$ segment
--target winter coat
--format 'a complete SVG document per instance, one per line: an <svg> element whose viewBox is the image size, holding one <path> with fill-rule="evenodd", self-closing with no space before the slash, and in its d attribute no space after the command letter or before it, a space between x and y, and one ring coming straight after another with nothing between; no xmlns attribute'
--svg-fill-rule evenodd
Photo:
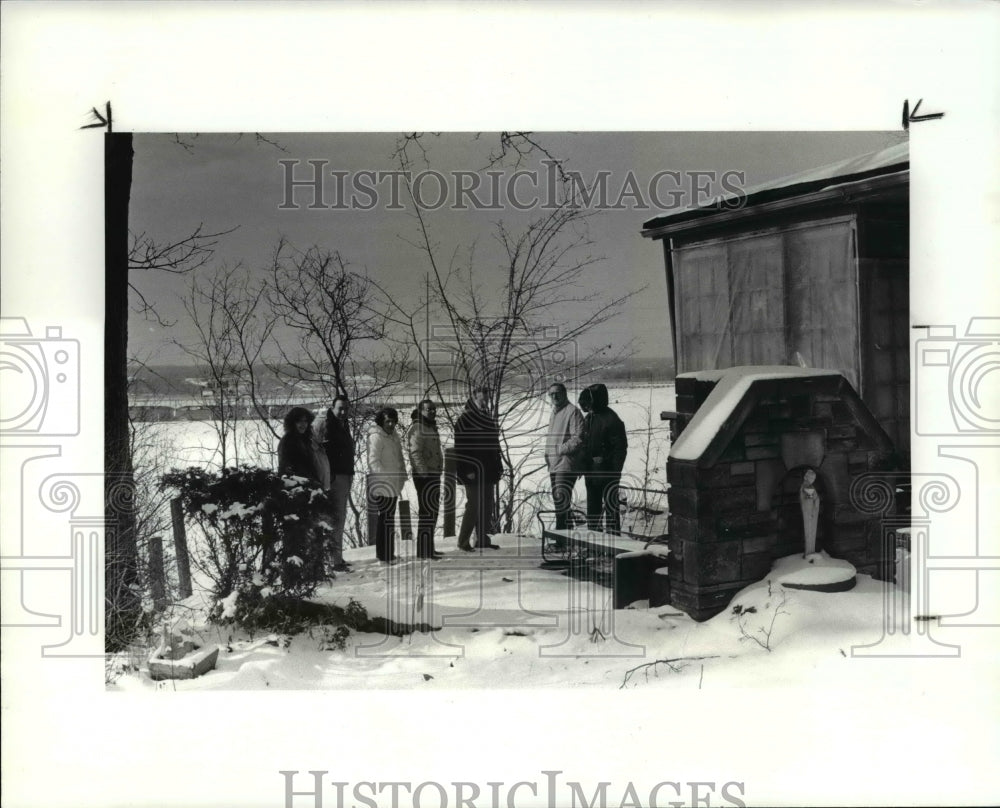
<svg viewBox="0 0 1000 808"><path fill-rule="evenodd" d="M310 444L317 473L317 478L324 491L329 491L331 486L331 477L330 464L324 447L320 441L314 436L310 436Z"/></svg>
<svg viewBox="0 0 1000 808"><path fill-rule="evenodd" d="M401 495L407 476L402 447L398 433L388 434L380 427L376 425L369 431L367 448L369 471L369 484L373 493L383 496L396 497Z"/></svg>
<svg viewBox="0 0 1000 808"><path fill-rule="evenodd" d="M477 408L470 399L455 424L454 437L456 472L461 482L468 482L468 474L475 473L477 480L482 480L490 484L498 482L502 476L502 456L499 438L499 428L496 421L493 417Z"/></svg>
<svg viewBox="0 0 1000 808"><path fill-rule="evenodd" d="M317 437L324 445L332 475L354 475L356 445L346 424L339 418L332 414L332 410L328 410L324 419L320 421Z"/></svg>
<svg viewBox="0 0 1000 808"><path fill-rule="evenodd" d="M568 473L581 471L581 458L580 449L582 444L583 416L577 407L567 402L564 406L553 412L549 424L545 448L545 459L550 473L562 472Z"/></svg>
<svg viewBox="0 0 1000 808"><path fill-rule="evenodd" d="M602 384L590 385L593 411L586 415L583 438L583 456L587 472L621 473L627 453L627 436L624 424L618 415L608 407L608 392L606 386ZM594 458L601 458L599 463Z"/></svg>
<svg viewBox="0 0 1000 808"><path fill-rule="evenodd" d="M313 446L313 439L310 433L303 435L296 432L288 432L279 440L278 449L278 474L303 477L320 482L320 473L317 467Z"/></svg>
<svg viewBox="0 0 1000 808"><path fill-rule="evenodd" d="M406 441L410 464L413 475L439 475L443 472L444 461L439 433L435 422L418 415L418 419L410 426L406 436Z"/></svg>

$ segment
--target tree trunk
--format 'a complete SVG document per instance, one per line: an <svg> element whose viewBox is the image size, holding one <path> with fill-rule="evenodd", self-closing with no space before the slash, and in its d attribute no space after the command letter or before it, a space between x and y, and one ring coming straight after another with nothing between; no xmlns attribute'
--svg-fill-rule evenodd
<svg viewBox="0 0 1000 808"><path fill-rule="evenodd" d="M104 379L105 459L106 579L106 650L115 652L125 647L134 635L141 612L132 461L130 449L127 391L128 263L128 212L132 174L133 151L131 133L108 133L105 137L105 367Z"/></svg>

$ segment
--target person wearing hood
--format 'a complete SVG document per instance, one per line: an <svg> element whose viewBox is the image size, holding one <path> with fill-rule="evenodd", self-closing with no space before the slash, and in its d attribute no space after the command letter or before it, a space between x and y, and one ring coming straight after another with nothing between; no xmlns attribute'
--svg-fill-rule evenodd
<svg viewBox="0 0 1000 808"><path fill-rule="evenodd" d="M330 483L328 495L331 503L331 513L333 524L333 535L331 541L330 552L334 571L351 572L351 567L343 558L343 539L348 507L348 501L354 477L355 442L349 431L347 418L349 402L345 395L336 395L321 424L317 436L323 446L330 469Z"/></svg>
<svg viewBox="0 0 1000 808"><path fill-rule="evenodd" d="M322 485L321 469L317 461L316 443L312 431L312 425L315 415L304 407L295 406L289 410L283 421L284 433L278 444L278 474L285 476L294 476L306 478Z"/></svg>
<svg viewBox="0 0 1000 808"><path fill-rule="evenodd" d="M416 415L406 435L406 442L413 482L418 501L417 557L436 560L443 555L434 550L434 535L440 507L441 487L441 477L444 466L443 454L436 419L436 405L428 398L419 403Z"/></svg>
<svg viewBox="0 0 1000 808"><path fill-rule="evenodd" d="M498 549L499 545L492 543L489 534L490 522L494 507L495 487L502 476L502 454L499 439L499 428L497 422L488 412L488 391L481 388L475 390L455 424L454 439L456 474L465 488L466 504L458 535L458 547L465 551L472 551L470 539L474 528L476 532L478 548Z"/></svg>
<svg viewBox="0 0 1000 808"><path fill-rule="evenodd" d="M552 409L545 446L545 459L549 474L555 512L555 530L569 529L569 515L572 503L573 488L581 471L580 451L582 443L583 417L578 408L569 402L565 385L555 382L548 387L548 394Z"/></svg>
<svg viewBox="0 0 1000 808"><path fill-rule="evenodd" d="M620 530L620 514L619 491L622 471L627 453L627 437L624 424L618 415L608 405L609 398L606 386L601 383L589 386L591 411L586 415L583 439L584 456L587 469L584 476L587 495L587 508L588 530L599 530L603 514L605 531L616 536Z"/></svg>
<svg viewBox="0 0 1000 808"><path fill-rule="evenodd" d="M406 470L402 447L396 429L398 421L398 412L389 406L376 412L374 425L369 433L367 450L369 467L368 488L369 530L373 535L377 559L385 564L395 562L394 534L396 505L406 480Z"/></svg>

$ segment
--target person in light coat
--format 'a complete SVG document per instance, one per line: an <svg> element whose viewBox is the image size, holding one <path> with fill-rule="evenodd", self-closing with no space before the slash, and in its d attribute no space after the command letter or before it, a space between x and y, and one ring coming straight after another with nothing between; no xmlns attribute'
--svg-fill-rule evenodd
<svg viewBox="0 0 1000 808"><path fill-rule="evenodd" d="M417 494L419 508L417 538L417 557L436 560L442 555L434 550L434 535L440 507L441 489L441 479L444 466L444 459L436 419L436 405L428 398L420 402L416 417L407 433L406 440L413 482Z"/></svg>
<svg viewBox="0 0 1000 808"><path fill-rule="evenodd" d="M377 558L384 563L392 563L395 559L394 539L396 506L406 480L406 468L400 439L396 431L398 412L390 407L385 407L375 415L375 424L368 435L368 503L370 539L375 545Z"/></svg>
<svg viewBox="0 0 1000 808"><path fill-rule="evenodd" d="M548 394L552 407L552 411L545 446L545 458L551 483L554 508L556 512L555 529L562 530L569 528L569 514L572 502L573 488L581 472L581 455L583 424L583 417L579 409L568 401L565 385L555 382L548 387Z"/></svg>

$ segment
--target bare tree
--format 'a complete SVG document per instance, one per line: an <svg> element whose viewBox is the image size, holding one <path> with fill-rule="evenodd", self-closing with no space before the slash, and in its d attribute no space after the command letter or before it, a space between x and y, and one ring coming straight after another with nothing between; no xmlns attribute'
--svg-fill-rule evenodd
<svg viewBox="0 0 1000 808"><path fill-rule="evenodd" d="M130 195L132 148L131 135L107 134L106 147L106 267L105 382L105 460L108 537L106 541L106 647L110 652L124 647L134 637L142 619L142 592L148 590L147 548L152 536L166 532L167 502L156 486L159 474L167 469L157 466L162 457L163 439L140 427L132 420L128 405L129 363L137 360L128 354L128 309L163 326L169 325L132 280L135 272L148 271L189 274L203 267L212 257L219 237L233 231L207 232L202 225L176 240L157 241L147 234L128 231L127 201Z"/></svg>
<svg viewBox="0 0 1000 808"><path fill-rule="evenodd" d="M213 255L219 238L233 232L238 228L215 232L206 232L203 224L199 224L191 233L176 240L156 241L147 233L129 232L128 268L131 272L148 271L160 271L172 274L190 274L206 265ZM154 304L150 302L134 282L129 281L128 286L135 312L155 321L162 326L171 325L161 317Z"/></svg>
<svg viewBox="0 0 1000 808"><path fill-rule="evenodd" d="M107 119L100 119L109 128L105 138L105 331L104 421L105 515L106 614L105 625L106 647L108 651L118 651L125 647L136 633L141 613L141 601L139 589L139 560L136 536L133 471L128 428L127 366L128 280L128 213L132 176L132 134L111 133L111 109L107 104Z"/></svg>
<svg viewBox="0 0 1000 808"><path fill-rule="evenodd" d="M279 433L272 409L278 404L329 402L340 393L352 400L352 432L357 436L373 409L385 401L406 370L406 350L385 339L389 320L369 278L352 270L339 254L316 246L301 251L282 239L276 247L268 273L260 278L238 266L201 272L193 278L182 302L195 339L174 342L207 372L212 393L210 401L220 466L239 461L238 421L253 416L258 423L256 456L269 454ZM362 535L361 497L356 493L350 502L354 511L354 536Z"/></svg>
<svg viewBox="0 0 1000 808"><path fill-rule="evenodd" d="M132 270L191 271L206 261L221 233L204 233L201 227L178 241L159 244L143 234L131 235L129 229L129 210L134 152L132 133L113 133L112 107L108 101L103 115L95 108L91 110L94 121L81 127L105 129L104 145L105 169L105 326L104 419L105 517L106 521L105 562L106 649L113 652L125 647L135 634L141 615L141 591L135 508L135 486L130 441L128 397L128 321L130 292L138 302L136 307L148 316L159 318L155 310L130 280ZM276 145L273 141L258 138L258 142Z"/></svg>
<svg viewBox="0 0 1000 808"><path fill-rule="evenodd" d="M156 422L132 418L130 413L129 426L130 442L129 449L133 464L134 496L133 506L136 524L136 545L138 554L139 576L143 591L149 594L151 590L150 542L156 537L169 536L171 531L170 494L159 485L161 476L169 470L177 449L169 434L160 428ZM161 571L165 575L164 582L168 584L174 566L168 562ZM130 374L129 381L130 393L137 382L135 376ZM171 543L167 541L165 555L172 558ZM133 366L148 369L146 363L132 362Z"/></svg>
<svg viewBox="0 0 1000 808"><path fill-rule="evenodd" d="M110 652L124 648L135 634L142 614L139 539L135 508L136 497L127 392L128 380L128 318L130 292L137 301L137 310L158 318L154 309L130 280L129 272L136 270L191 271L204 262L215 245L214 238L221 234L204 234L201 228L180 241L158 245L147 237L130 235L128 227L128 209L131 192L133 151L131 133L112 133L110 103L100 125L108 127L105 137L105 374L104 378L105 492L106 539L105 546L106 585L105 589L106 625L106 647Z"/></svg>
<svg viewBox="0 0 1000 808"><path fill-rule="evenodd" d="M327 399L341 393L358 403L376 401L401 380L406 364L406 353L387 341L390 321L372 280L360 273L352 270L339 253L312 246L302 252L282 239L276 248L272 263L268 302L276 317L289 331L293 345L279 344L280 357L287 374L299 381L319 385Z"/></svg>
<svg viewBox="0 0 1000 808"><path fill-rule="evenodd" d="M274 252L266 300L281 329L281 338L275 341L279 362L271 365L272 372L296 386L315 392L317 399L329 404L336 395L346 395L351 401L350 420L352 433L358 438L374 409L383 404L404 379L408 366L409 348L390 338L391 319L373 281L364 274L353 270L339 253L314 246L299 251L282 238ZM353 491L349 502L354 516L353 534L357 537L363 535L362 491Z"/></svg>
<svg viewBox="0 0 1000 808"><path fill-rule="evenodd" d="M593 214L577 203L576 189L561 167L531 133L501 133L498 147L487 159L490 168L513 156L516 168L537 154L555 162L563 191L557 203L542 209L520 228L499 220L492 233L499 257L490 281L476 261L476 244L468 246L460 261L457 252L444 259L427 214L416 199L410 178L415 159L428 160L421 134L402 135L395 150L418 234L412 244L422 256L428 273L428 298L421 307L407 306L385 290L394 319L417 349L419 361L428 378L427 390L444 400L469 387L484 387L490 391L489 407L501 426L505 484L497 501L501 530L513 530L519 509L537 499L536 494L520 494L524 478L540 470L539 459L521 455L517 461L511 448L538 440L544 432L544 422L529 416L543 405L538 398L552 380L577 382L595 368L620 356L630 348L623 345L614 358L608 353L610 346L584 351L583 338L617 315L638 291L617 291L609 295L588 283L588 276L603 259L592 254L587 221ZM431 317L440 322L429 343L419 327ZM445 343L451 350L451 359L443 363L430 352Z"/></svg>
<svg viewBox="0 0 1000 808"><path fill-rule="evenodd" d="M261 401L258 373L264 347L273 332L275 318L263 310L265 286L251 279L241 266L219 268L210 274L200 273L192 278L182 303L195 336L194 340L172 340L186 354L197 361L208 374L209 405L217 438L217 451L220 468L241 461L237 424L253 407L264 423L270 424L266 406Z"/></svg>

